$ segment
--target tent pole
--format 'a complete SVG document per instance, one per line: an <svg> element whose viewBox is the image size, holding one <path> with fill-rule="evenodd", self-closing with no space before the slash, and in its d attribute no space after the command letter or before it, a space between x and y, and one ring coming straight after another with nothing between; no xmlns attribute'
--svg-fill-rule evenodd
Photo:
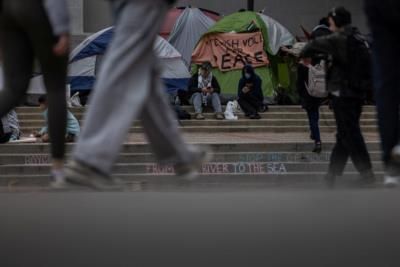
<svg viewBox="0 0 400 267"><path fill-rule="evenodd" d="M254 11L254 0L248 0L247 2L248 6L248 10L253 11Z"/></svg>

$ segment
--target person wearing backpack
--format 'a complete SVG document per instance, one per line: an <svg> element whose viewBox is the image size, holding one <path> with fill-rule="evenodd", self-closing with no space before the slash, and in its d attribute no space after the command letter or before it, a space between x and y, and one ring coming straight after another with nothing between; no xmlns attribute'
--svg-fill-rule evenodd
<svg viewBox="0 0 400 267"><path fill-rule="evenodd" d="M297 87L302 107L307 113L311 133L310 138L316 143L312 152L317 153L321 153L322 147L319 125L319 109L323 101L328 95L326 88L326 80L325 61L318 55L311 58L300 60L297 71ZM315 27L311 35L311 40L315 40L316 38L328 35L332 33L326 24L329 19L325 18L320 20L320 25Z"/></svg>
<svg viewBox="0 0 400 267"><path fill-rule="evenodd" d="M400 73L398 65L400 59L399 48L400 36L399 38L400 26L400 1L387 1L365 0L365 8L373 38L374 74L375 81L374 82L376 93L375 92L379 127L383 153L382 155L385 168L384 181L384 185L388 187L398 186L400 179L400 129L399 125L400 115L400 86L399 81Z"/></svg>
<svg viewBox="0 0 400 267"><path fill-rule="evenodd" d="M307 44L301 54L301 58L309 58L321 53L329 55L326 79L327 85L327 89L332 98L332 105L337 127L336 142L331 155L328 171L325 178L328 185L333 186L337 177L342 175L349 156L362 177L359 181L361 185L372 185L376 180L372 168L371 160L360 127L360 119L365 92L370 76L369 69L370 63L368 55L369 51L366 43L362 41L358 30L351 25L352 22L351 13L343 7L339 7L333 9L328 16L331 30L333 34L316 39Z"/></svg>

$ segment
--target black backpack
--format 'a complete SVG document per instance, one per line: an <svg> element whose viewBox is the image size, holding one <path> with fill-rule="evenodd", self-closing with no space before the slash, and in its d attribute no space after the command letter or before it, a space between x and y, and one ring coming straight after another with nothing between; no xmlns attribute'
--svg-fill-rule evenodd
<svg viewBox="0 0 400 267"><path fill-rule="evenodd" d="M351 91L357 94L362 97L365 97L366 93L372 89L372 68L371 51L370 46L367 40L357 29L353 29L353 33L348 36L347 41L347 57L348 59L345 68L346 74L345 74L347 86Z"/></svg>

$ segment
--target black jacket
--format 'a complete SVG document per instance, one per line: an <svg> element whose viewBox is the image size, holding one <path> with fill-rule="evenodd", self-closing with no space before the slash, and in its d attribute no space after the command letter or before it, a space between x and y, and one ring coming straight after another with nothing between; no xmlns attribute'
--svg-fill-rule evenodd
<svg viewBox="0 0 400 267"><path fill-rule="evenodd" d="M243 68L242 73L242 77L239 82L238 89L238 97L239 99L243 97L250 96L255 99L256 99L262 104L264 100L264 98L262 90L262 81L260 77L255 73L254 68L248 65ZM251 89L247 94L243 93L242 89L244 88L246 84L252 84ZM251 77L247 80L245 76L245 71L251 74Z"/></svg>
<svg viewBox="0 0 400 267"><path fill-rule="evenodd" d="M194 75L193 75L189 82L188 89L188 94L190 98L194 93L200 92L201 94L202 90L201 88L198 88L198 82L199 76L200 75L196 74ZM219 84L214 75L212 78L212 80L211 85L214 90L214 92L219 94L221 93L221 89Z"/></svg>
<svg viewBox="0 0 400 267"><path fill-rule="evenodd" d="M311 58L317 53L329 54L332 59L328 67L327 74L327 88L330 93L339 92L341 97L347 97L358 98L362 97L356 92L350 89L346 83L347 78L346 73L346 64L348 64L347 45L347 38L354 33L355 29L348 25L342 32L337 32L330 35L318 38L310 42L303 50L300 56L304 58Z"/></svg>

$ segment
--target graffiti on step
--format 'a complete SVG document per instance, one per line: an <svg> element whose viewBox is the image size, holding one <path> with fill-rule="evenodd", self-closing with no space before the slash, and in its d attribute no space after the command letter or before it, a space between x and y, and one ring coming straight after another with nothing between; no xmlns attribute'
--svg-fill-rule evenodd
<svg viewBox="0 0 400 267"><path fill-rule="evenodd" d="M323 153L319 154L313 153L284 153L244 153L239 156L239 161L242 162L291 162L295 163L312 162L329 162L330 158L330 153Z"/></svg>
<svg viewBox="0 0 400 267"><path fill-rule="evenodd" d="M51 156L47 155L37 154L38 155L32 154L34 155L26 155L25 158L24 163L25 161L25 165L41 165L48 164L51 162L50 157Z"/></svg>
<svg viewBox="0 0 400 267"><path fill-rule="evenodd" d="M287 170L285 164L276 162L249 162L227 163L222 163L215 162L203 164L200 169L200 173L205 174L286 174ZM148 174L164 175L173 174L175 173L174 167L171 165L161 166L157 164L151 164L147 166L146 170Z"/></svg>

